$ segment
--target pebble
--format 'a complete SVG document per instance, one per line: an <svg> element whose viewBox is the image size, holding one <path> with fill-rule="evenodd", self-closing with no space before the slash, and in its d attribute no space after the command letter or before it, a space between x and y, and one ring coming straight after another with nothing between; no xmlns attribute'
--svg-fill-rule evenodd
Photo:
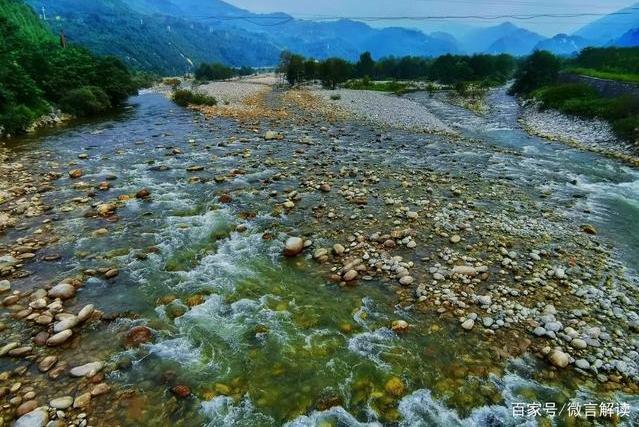
<svg viewBox="0 0 639 427"><path fill-rule="evenodd" d="M21 416L31 412L37 408L38 406L38 402L34 400L28 400L20 405L16 410L16 415Z"/></svg>
<svg viewBox="0 0 639 427"><path fill-rule="evenodd" d="M103 369L105 363L98 361L97 362L93 362L83 365L75 367L70 370L70 375L76 377L89 377L93 376Z"/></svg>
<svg viewBox="0 0 639 427"><path fill-rule="evenodd" d="M38 363L38 369L42 372L46 372L52 368L57 362L57 360L58 360L56 356L47 356Z"/></svg>
<svg viewBox="0 0 639 427"><path fill-rule="evenodd" d="M461 324L462 328L466 330L470 330L473 329L475 323L473 319L467 319Z"/></svg>
<svg viewBox="0 0 639 427"><path fill-rule="evenodd" d="M67 329L54 335L47 339L46 344L48 346L57 346L62 344L68 340L72 335L73 334L71 330Z"/></svg>
<svg viewBox="0 0 639 427"><path fill-rule="evenodd" d="M85 393L76 397L73 403L73 408L83 408L89 405L91 398L91 394L89 393Z"/></svg>
<svg viewBox="0 0 639 427"><path fill-rule="evenodd" d="M548 358L551 364L557 367L562 368L567 367L570 362L570 358L567 354L562 351L558 349L554 349L548 354Z"/></svg>
<svg viewBox="0 0 639 427"><path fill-rule="evenodd" d="M304 248L304 242L302 238L296 237L289 237L286 241L284 247L284 255L288 257L292 257L296 256L302 252Z"/></svg>
<svg viewBox="0 0 639 427"><path fill-rule="evenodd" d="M75 287L73 285L66 283L61 283L52 288L48 292L49 297L54 298L67 299L71 298L75 295L76 291Z"/></svg>
<svg viewBox="0 0 639 427"><path fill-rule="evenodd" d="M404 276L399 279L399 283L402 285L407 286L413 283L414 282L414 278L410 276L406 275L407 276Z"/></svg>
<svg viewBox="0 0 639 427"><path fill-rule="evenodd" d="M67 409L73 405L74 401L73 397L69 396L66 396L62 397L56 398L50 401L49 406L56 409L63 410Z"/></svg>
<svg viewBox="0 0 639 427"><path fill-rule="evenodd" d="M94 313L95 309L93 304L89 304L87 305L81 309L77 316L78 322L83 322L87 320Z"/></svg>
<svg viewBox="0 0 639 427"><path fill-rule="evenodd" d="M0 280L0 293L2 293L7 292L11 290L11 285L9 281L7 280Z"/></svg>
<svg viewBox="0 0 639 427"><path fill-rule="evenodd" d="M53 333L58 333L68 329L70 329L76 326L79 322L78 318L75 316L69 316L56 323L55 324L53 328Z"/></svg>
<svg viewBox="0 0 639 427"><path fill-rule="evenodd" d="M15 422L14 427L44 427L49 420L48 411L44 408L38 408L22 416Z"/></svg>
<svg viewBox="0 0 639 427"><path fill-rule="evenodd" d="M450 238L450 242L453 243L459 243L461 241L461 237L458 235L454 235Z"/></svg>
<svg viewBox="0 0 639 427"><path fill-rule="evenodd" d="M349 270L344 274L343 279L346 281L350 281L354 280L358 275L358 273L356 270L350 269L352 270Z"/></svg>
<svg viewBox="0 0 639 427"><path fill-rule="evenodd" d="M453 267L452 272L453 274L457 274L469 276L475 276L477 275L477 271L474 267L470 266L457 266Z"/></svg>
<svg viewBox="0 0 639 427"><path fill-rule="evenodd" d="M402 320L396 320L392 322L392 324L391 329L395 332L404 332L408 330L409 326L409 325L406 321Z"/></svg>

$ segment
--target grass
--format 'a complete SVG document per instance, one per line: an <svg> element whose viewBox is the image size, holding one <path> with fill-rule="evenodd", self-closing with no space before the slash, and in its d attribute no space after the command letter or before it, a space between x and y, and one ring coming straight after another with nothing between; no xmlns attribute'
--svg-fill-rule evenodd
<svg viewBox="0 0 639 427"><path fill-rule="evenodd" d="M563 84L543 87L533 92L534 98L540 101L543 108L552 108L571 115L586 118L599 118L609 122L617 136L622 139L635 142L639 141L639 99L629 96L623 96L612 98L605 98L600 96L590 87L584 84Z"/></svg>
<svg viewBox="0 0 639 427"><path fill-rule="evenodd" d="M571 68L564 70L567 72L592 77L603 79L619 81L633 83L639 83L639 74L630 73L626 72L606 71L587 68Z"/></svg>
<svg viewBox="0 0 639 427"><path fill-rule="evenodd" d="M218 104L216 98L205 94L184 89L178 89L173 92L172 98L175 103L181 106L185 107L191 105L202 105L213 106Z"/></svg>
<svg viewBox="0 0 639 427"><path fill-rule="evenodd" d="M385 82L377 82L371 81L364 79L358 80L352 80L346 83L344 86L347 89L362 90L367 90L383 92L402 93L407 91L408 87L408 83L402 83L393 81Z"/></svg>

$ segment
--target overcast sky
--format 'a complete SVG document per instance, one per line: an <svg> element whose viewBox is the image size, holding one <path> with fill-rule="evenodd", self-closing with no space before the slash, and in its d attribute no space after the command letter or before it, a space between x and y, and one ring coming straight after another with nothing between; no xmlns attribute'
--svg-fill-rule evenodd
<svg viewBox="0 0 639 427"><path fill-rule="evenodd" d="M297 17L311 19L318 16L337 16L344 17L367 16L397 16L488 15L529 14L609 13L636 3L636 0L463 0L226 0L227 2L254 12L285 12ZM488 25L508 20L518 25L549 36L562 32L569 33L598 18L596 16L586 17L556 18L543 17L532 20L521 20L506 18L495 21L475 19L454 20L455 24ZM372 26L385 26L400 25L419 28L426 31L453 30L461 26L435 21L415 21L410 20L397 22L384 21L368 22Z"/></svg>

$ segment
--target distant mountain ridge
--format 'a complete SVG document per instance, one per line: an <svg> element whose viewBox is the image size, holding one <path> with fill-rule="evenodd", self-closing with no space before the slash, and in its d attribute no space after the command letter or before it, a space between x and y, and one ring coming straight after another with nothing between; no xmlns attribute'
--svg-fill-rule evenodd
<svg viewBox="0 0 639 427"><path fill-rule="evenodd" d="M577 35L558 35L550 39L509 22L489 27L477 28L458 39L447 33L438 32L430 34L401 27L373 28L362 22L344 19L332 21L313 21L296 19L284 13L256 14L219 0L25 0L39 13L44 9L49 26L56 32L64 31L70 41L82 44L99 54L113 54L136 68L151 70L165 74L180 74L192 71L194 66L202 62L221 62L233 66L271 66L277 64L281 51L288 50L310 57L321 59L333 56L354 60L364 51L370 51L375 59L387 56L418 56L435 57L443 54L506 53L518 56L526 55L537 49L546 49L558 54L569 55L586 46L622 43L632 45L637 38L617 18L624 15L612 15L602 18L583 28L580 32L592 34L593 38ZM616 27L604 35L601 31L611 25ZM602 41L609 33L617 36Z"/></svg>
<svg viewBox="0 0 639 427"><path fill-rule="evenodd" d="M574 33L575 36L579 36L592 41L596 44L603 45L619 38L629 31L639 27L639 2L633 5L598 19L586 25Z"/></svg>

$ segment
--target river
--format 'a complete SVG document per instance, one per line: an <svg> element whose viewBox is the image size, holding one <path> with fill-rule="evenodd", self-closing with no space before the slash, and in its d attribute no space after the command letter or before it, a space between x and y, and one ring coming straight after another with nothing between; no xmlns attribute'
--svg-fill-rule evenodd
<svg viewBox="0 0 639 427"><path fill-rule="evenodd" d="M506 336L496 326L488 336L462 329L457 318L468 314L464 303L446 313L418 304L413 292L385 276L385 268L349 287L328 282L338 260L321 264L312 259L313 250L340 242L355 255L369 234L406 226L405 211L387 200L395 198L435 223L412 235L418 246L411 250L406 237L397 250L413 276L424 281L450 256L457 260L465 250L479 262L502 257L487 244L501 229L507 246L520 253L521 263L533 246L551 252L565 243L546 267L562 262L566 251L577 258L591 250L608 256L620 279L636 286L635 269L639 262L639 172L621 162L527 135L517 124L518 105L500 89L489 94L490 111L484 118L422 93L408 95L464 135L456 138L381 129L355 122L321 124L321 119L240 122L223 118L207 120L153 92L133 97L125 111L116 116L26 138L8 145L12 155L39 174L82 167L85 186L65 176L41 196L53 210L45 213L60 240L37 253L39 258L28 265L29 276L12 279L13 289L25 290L80 274L85 282L70 306L76 310L91 302L108 318L81 331L81 344L59 350L71 366L100 358L108 364L107 380L119 393L89 413L94 426L116 421L124 425L393 425L490 426L537 425L537 419L513 416L513 406L519 402L609 401L630 403L633 414L620 420L630 426L637 421L638 400L633 393L599 387L596 375L554 370L525 350L499 359L502 345L517 347L531 327L515 327L517 311L495 308L487 313L517 332ZM151 199L120 198L115 219L86 216L89 206L134 194L143 188L150 189ZM288 235L303 235L314 241L306 257L282 258L282 242ZM494 264L495 285L463 280L465 293L477 287L498 296L503 284L520 283ZM153 341L127 349L121 343L130 327L144 325L153 330ZM515 296L503 299L505 308L518 303L540 312L551 299L559 309L563 298L549 294L530 301ZM41 226L43 216L34 216L0 237L4 246ZM580 234L573 245L572 236L586 222L599 231L593 246ZM461 233L468 247L447 253L449 234ZM261 134L275 127L285 135L283 141L264 141ZM401 318L411 325L408 333L393 332L391 324ZM94 272L116 267L120 273L112 280ZM0 369L14 368L22 362L0 358ZM578 425L565 414L550 424ZM315 191L317 183L330 180L331 192ZM56 387L45 386L42 399L56 397ZM109 191L90 191L105 179L111 185ZM177 385L189 387L189 398L175 393ZM41 262L41 256L61 255L55 262ZM625 319L636 305L634 300L619 317ZM613 296L610 311L622 304ZM375 258L370 245L361 250Z"/></svg>

